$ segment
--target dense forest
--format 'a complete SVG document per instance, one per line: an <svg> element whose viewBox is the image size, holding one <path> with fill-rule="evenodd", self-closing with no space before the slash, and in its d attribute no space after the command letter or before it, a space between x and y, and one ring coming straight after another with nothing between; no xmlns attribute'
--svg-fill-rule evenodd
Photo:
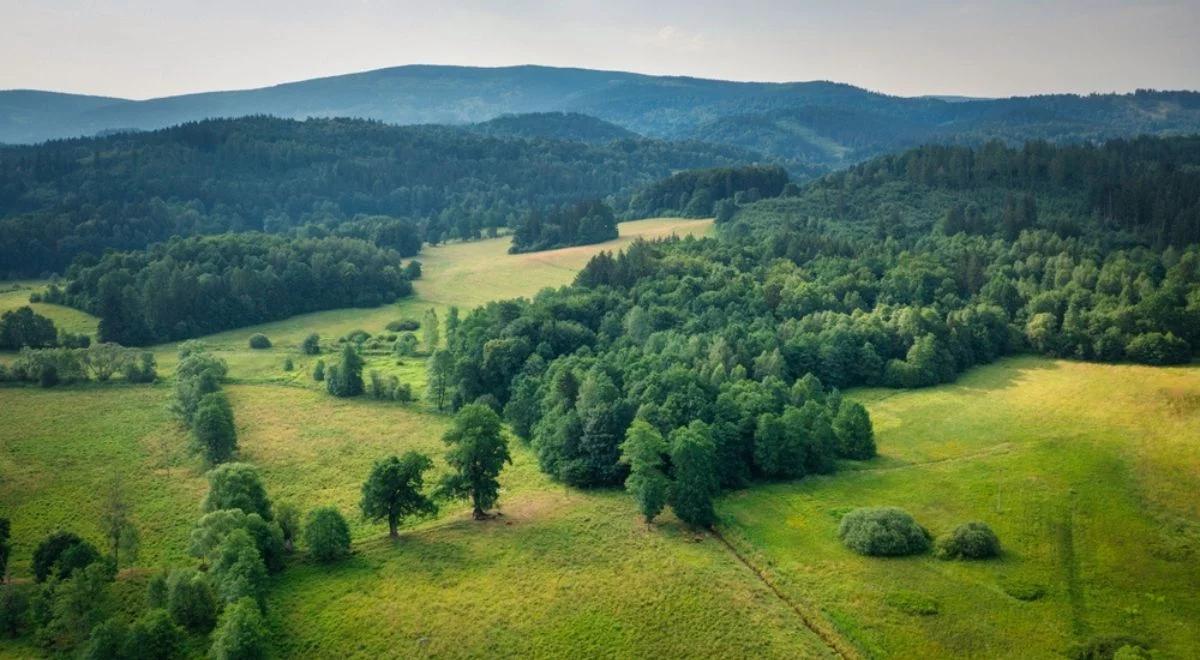
<svg viewBox="0 0 1200 660"><path fill-rule="evenodd" d="M776 419L791 415L811 437L830 437L823 426L835 423L843 406L835 389L858 385L920 387L950 381L965 369L1019 351L1091 360L1169 364L1190 361L1200 348L1200 247L1155 246L1162 237L1185 238L1197 194L1163 195L1193 184L1194 139L1117 142L1101 147L925 148L878 160L806 187L793 196L746 205L721 225L719 239L637 243L617 256L602 252L579 274L574 286L542 293L534 299L494 303L468 314L449 341L456 368L456 402L493 401L503 408L516 433L530 440L545 471L571 484L617 484L628 469L618 461L620 443L636 415L665 437L698 421L716 449L720 483L733 487L748 478L780 476L776 464L756 452L780 433ZM1162 229L1094 204L1100 200L1135 199L1154 190L1166 217L1178 218ZM835 439L824 452L810 448L789 475L830 469L832 457L854 455ZM1060 162L1070 162L1070 174L1056 181L1051 174ZM979 207L962 211L966 198Z"/></svg>
<svg viewBox="0 0 1200 660"><path fill-rule="evenodd" d="M431 126L396 127L363 120L287 120L253 117L234 120L210 120L147 133L130 133L0 149L0 261L6 274L33 275L64 270L78 254L98 256L106 249L140 249L167 238L237 231L281 232L312 224L335 232L338 225L367 215L405 218L419 226L422 239L434 243L451 238L475 238L483 232L509 226L532 210L614 195L619 207L633 190L681 169L753 162L758 157L739 148L629 138L597 144L539 138L490 137L466 128Z"/></svg>
<svg viewBox="0 0 1200 660"><path fill-rule="evenodd" d="M1200 137L1160 138L1145 137L1133 140L1115 140L1099 145L1055 145L1035 141L1016 148L995 141L975 148L930 145L882 157L826 177L806 187L804 193L762 203L752 210L753 214L797 220L828 220L831 232L859 231L869 224L878 234L925 230L940 224L943 233L1000 234L1011 240L1024 228L1044 228L1064 237L1089 236L1111 245L1183 246L1200 242Z"/></svg>
<svg viewBox="0 0 1200 660"><path fill-rule="evenodd" d="M595 143L604 143L616 140L637 139L640 135L611 123L587 115L574 112L541 112L543 113L507 114L488 121L470 125L471 129L484 134L498 137L543 138Z"/></svg>
<svg viewBox="0 0 1200 660"><path fill-rule="evenodd" d="M390 302L411 292L410 270L402 267L398 253L351 238L290 238L253 232L205 237L175 238L142 251L106 253L100 260L79 260L68 270L65 290L52 285L44 299L76 307L99 316L99 340L134 346L188 338L308 312L354 305L368 307Z"/></svg>
<svg viewBox="0 0 1200 660"><path fill-rule="evenodd" d="M774 197L781 194L789 180L786 170L778 166L745 166L691 170L677 173L642 189L633 195L626 213L627 217L638 218L671 215L690 217L713 217L718 201L735 200L739 202L752 202L765 197Z"/></svg>
<svg viewBox="0 0 1200 660"><path fill-rule="evenodd" d="M517 253L543 250L575 245L593 244L618 238L617 223L612 209L600 200L588 200L544 211L535 209L516 222L510 252Z"/></svg>

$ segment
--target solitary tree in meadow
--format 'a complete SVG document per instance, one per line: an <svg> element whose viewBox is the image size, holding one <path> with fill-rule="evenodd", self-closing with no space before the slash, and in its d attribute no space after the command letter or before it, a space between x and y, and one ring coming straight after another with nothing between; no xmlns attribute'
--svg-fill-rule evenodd
<svg viewBox="0 0 1200 660"><path fill-rule="evenodd" d="M621 447L621 462L630 466L630 472L625 482L625 487L635 498L646 523L650 523L662 510L668 498L670 489L670 480L663 471L663 457L668 448L661 434L651 424L641 419L636 419L628 429L625 440Z"/></svg>
<svg viewBox="0 0 1200 660"><path fill-rule="evenodd" d="M439 323L437 315L434 309L430 308L424 314L421 325L426 350L431 353L436 350L440 339Z"/></svg>
<svg viewBox="0 0 1200 660"><path fill-rule="evenodd" d="M436 505L423 492L423 475L432 465L432 461L424 455L410 450L402 457L392 456L376 462L367 480L363 485L361 507L364 517L371 521L388 520L390 538L398 538L398 524L404 519L411 516L429 515L436 512Z"/></svg>
<svg viewBox="0 0 1200 660"><path fill-rule="evenodd" d="M448 351L442 350L433 353L429 360L428 369L428 383L429 397L434 403L439 411L444 408L453 367L453 357Z"/></svg>
<svg viewBox="0 0 1200 660"><path fill-rule="evenodd" d="M502 436L501 419L490 407L480 404L471 404L463 407L455 417L452 428L443 436L443 441L450 447L445 457L453 472L444 477L441 484L442 492L448 496L461 499L470 499L473 506L473 517L477 520L486 518L485 512L497 502L499 491L498 476L505 463L512 463L506 439Z"/></svg>

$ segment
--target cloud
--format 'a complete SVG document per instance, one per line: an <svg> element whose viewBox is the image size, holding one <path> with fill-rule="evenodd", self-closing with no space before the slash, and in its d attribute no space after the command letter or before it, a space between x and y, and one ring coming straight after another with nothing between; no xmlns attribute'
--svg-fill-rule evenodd
<svg viewBox="0 0 1200 660"><path fill-rule="evenodd" d="M690 32L671 25L665 25L653 33L643 35L638 39L640 43L660 48L682 52L697 52L703 50L707 44L704 34L699 32Z"/></svg>

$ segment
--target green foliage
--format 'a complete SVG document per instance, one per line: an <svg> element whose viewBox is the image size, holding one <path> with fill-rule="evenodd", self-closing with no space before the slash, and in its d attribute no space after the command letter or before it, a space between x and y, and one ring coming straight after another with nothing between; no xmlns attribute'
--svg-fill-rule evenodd
<svg viewBox="0 0 1200 660"><path fill-rule="evenodd" d="M196 413L201 401L206 395L219 391L221 381L226 375L228 368L224 360L208 353L202 346L194 345L181 352L181 359L176 368L176 381L172 409L187 426L192 426Z"/></svg>
<svg viewBox="0 0 1200 660"><path fill-rule="evenodd" d="M1126 635L1098 635L1085 640L1078 641L1069 648L1066 655L1070 660L1123 660L1131 658L1147 658L1152 657L1148 651L1148 645L1138 638Z"/></svg>
<svg viewBox="0 0 1200 660"><path fill-rule="evenodd" d="M92 545L72 532L60 531L52 534L42 541L35 549L32 560L34 576L37 582L43 582L52 575L65 580L75 571L83 568L99 560L101 555Z"/></svg>
<svg viewBox="0 0 1200 660"><path fill-rule="evenodd" d="M55 578L43 585L40 596L41 603L35 607L35 621L39 626L37 632L38 641L45 647L58 651L74 649L83 642L93 628L107 617L112 606L110 584L114 576L109 568L99 563L92 563L79 567L69 578Z"/></svg>
<svg viewBox="0 0 1200 660"><path fill-rule="evenodd" d="M394 345L393 349L396 355L400 357L411 357L416 355L418 350L419 341L414 333L410 332L403 332L399 337Z"/></svg>
<svg viewBox="0 0 1200 660"><path fill-rule="evenodd" d="M1125 347L1125 353L1132 361L1146 364L1157 365L1183 364L1191 361L1192 349L1188 342L1176 336L1172 333L1147 332L1133 337Z"/></svg>
<svg viewBox="0 0 1200 660"><path fill-rule="evenodd" d="M515 224L510 252L515 253L531 252L575 245L583 245L603 242L618 238L617 222L612 209L599 199L578 202L547 210L533 209Z"/></svg>
<svg viewBox="0 0 1200 660"><path fill-rule="evenodd" d="M226 509L239 509L248 514L255 513L268 522L272 517L270 503L257 468L248 463L225 463L206 473L210 487L203 503L203 511L210 512Z"/></svg>
<svg viewBox="0 0 1200 660"><path fill-rule="evenodd" d="M872 458L876 455L873 428L867 411L861 404L851 401L841 403L831 425L838 442L838 453L840 457L858 460L864 460Z"/></svg>
<svg viewBox="0 0 1200 660"><path fill-rule="evenodd" d="M51 143L0 151L0 170L15 193L0 200L0 262L10 271L28 274L62 270L80 254L102 255L107 248L162 246L172 237L254 230L357 243L394 253L393 263L419 252L422 234L431 242L478 238L484 230L504 227L533 208L547 208L581 199L627 194L635 187L682 169L749 162L759 157L745 150L695 142L631 140L600 144L565 143L555 139L492 138L465 127L395 125L352 119L290 120L259 116L188 123L159 131ZM372 264L334 254L328 261L284 258L271 266L278 280L257 269L248 283L263 302L267 295L300 301L315 291L296 291L314 284L365 293L371 279L383 273ZM205 279L203 288L176 270L158 286L160 297L208 292L222 284ZM355 289L341 287L343 277L366 277ZM339 162L339 173L331 176L324 167ZM351 275L342 265L353 262L359 271ZM62 167L58 164L83 162L89 166ZM171 329L177 316L163 318ZM185 323L204 323L198 315ZM238 295L219 297L232 302Z"/></svg>
<svg viewBox="0 0 1200 660"><path fill-rule="evenodd" d="M4 582L7 576L7 569L12 547L11 542L11 521L7 518L0 517L0 583Z"/></svg>
<svg viewBox="0 0 1200 660"><path fill-rule="evenodd" d="M427 352L431 353L438 348L440 337L439 321L436 312L433 308L428 308L424 314L421 324L421 328L423 336L423 341Z"/></svg>
<svg viewBox="0 0 1200 660"><path fill-rule="evenodd" d="M231 233L207 237L175 238L142 251L106 254L100 259L72 269L69 286L53 301L89 312L100 318L98 330L101 341L140 345L184 339L228 329L346 305L373 307L411 293L411 285L400 271L398 254L356 239L334 238L289 238L259 233ZM268 348L269 339L252 336L253 348Z"/></svg>
<svg viewBox="0 0 1200 660"><path fill-rule="evenodd" d="M907 513L896 507L867 507L852 510L842 518L838 532L839 537L847 547L862 555L873 556L899 556L925 553L930 547L930 534Z"/></svg>
<svg viewBox="0 0 1200 660"><path fill-rule="evenodd" d="M413 332L417 330L421 327L421 323L414 319L399 319L388 322L385 326L387 330L395 332Z"/></svg>
<svg viewBox="0 0 1200 660"><path fill-rule="evenodd" d="M101 506L100 527L105 536L114 567L119 568L123 557L130 564L137 558L139 539L137 527L132 518L132 506L121 475L116 475L109 484Z"/></svg>
<svg viewBox="0 0 1200 660"><path fill-rule="evenodd" d="M440 490L447 496L462 499L470 499L473 509L473 517L478 520L485 517L485 511L493 507L499 497L499 483L497 478L504 465L512 462L507 442L503 435L500 418L490 407L477 404L463 406L455 416L452 427L442 437L448 448L446 460L452 471L443 477Z"/></svg>
<svg viewBox="0 0 1200 660"><path fill-rule="evenodd" d="M224 392L218 391L205 394L197 405L192 425L193 442L196 450L203 455L207 463L211 465L219 464L230 460L237 449L237 439L232 408Z"/></svg>
<svg viewBox="0 0 1200 660"><path fill-rule="evenodd" d="M151 609L141 616L129 629L126 641L124 657L130 660L155 660L176 658L182 655L185 638L183 630L174 622L166 611L161 609Z"/></svg>
<svg viewBox="0 0 1200 660"><path fill-rule="evenodd" d="M450 387L450 381L454 366L453 357L449 351L437 350L431 355L428 361L427 377L429 397L439 411L444 408Z"/></svg>
<svg viewBox="0 0 1200 660"><path fill-rule="evenodd" d="M268 522L257 513L246 513L239 509L223 509L207 513L199 520L190 537L189 553L198 558L211 558L228 535L235 530L244 530L251 536L266 568L271 572L277 572L284 567L285 537L282 527L273 521Z"/></svg>
<svg viewBox="0 0 1200 660"><path fill-rule="evenodd" d="M58 342L58 332L54 324L50 319L35 312L29 305L12 310L5 311L0 317L0 350L16 350L27 347L32 348L43 348L55 346Z"/></svg>
<svg viewBox="0 0 1200 660"><path fill-rule="evenodd" d="M321 382L325 380L326 374L326 366L324 360L318 360L313 370L312 376L314 381Z"/></svg>
<svg viewBox="0 0 1200 660"><path fill-rule="evenodd" d="M21 634L27 625L29 617L29 600L26 589L6 581L0 585L0 634L14 638Z"/></svg>
<svg viewBox="0 0 1200 660"><path fill-rule="evenodd" d="M166 609L173 621L180 626L190 631L198 633L208 633L216 623L217 609L216 597L210 585L207 576L193 569L177 569L171 572L166 582L167 593L166 600Z"/></svg>
<svg viewBox="0 0 1200 660"><path fill-rule="evenodd" d="M998 538L991 528L984 522L972 521L957 526L951 533L943 535L937 538L934 550L936 556L943 559L985 559L1000 556L1000 543Z"/></svg>
<svg viewBox="0 0 1200 660"><path fill-rule="evenodd" d="M306 336L302 343L301 348L302 352L307 355L316 355L320 353L320 337L318 333L314 332Z"/></svg>
<svg viewBox="0 0 1200 660"><path fill-rule="evenodd" d="M365 389L362 377L363 361L352 343L348 343L343 346L339 364L326 370L325 379L328 392L334 396L346 398L361 395Z"/></svg>
<svg viewBox="0 0 1200 660"><path fill-rule="evenodd" d="M376 462L362 488L362 497L360 505L364 518L375 521L386 520L389 526L389 533L392 538L398 537L398 525L407 517L433 515L436 511L436 505L424 493L424 473L432 467L432 460L416 451L409 451L402 457L391 456Z"/></svg>
<svg viewBox="0 0 1200 660"><path fill-rule="evenodd" d="M712 217L716 211L715 206L721 206L724 212L718 222L725 223L733 216L731 207L721 202L730 202L741 192L751 202L763 197L777 197L788 182L788 173L777 165L749 165L751 166L692 170L677 173L638 191L630 201L628 216L638 218L675 215L691 217Z"/></svg>
<svg viewBox="0 0 1200 660"><path fill-rule="evenodd" d="M686 523L699 527L708 527L717 519L711 503L719 488L715 466L715 447L712 441L710 428L702 422L694 421L688 426L675 429L670 436L671 462L674 472L674 482L671 492L670 503L675 514Z"/></svg>
<svg viewBox="0 0 1200 660"><path fill-rule="evenodd" d="M82 656L85 660L111 660L123 658L128 644L129 630L127 625L120 620L113 617L98 624L92 629L86 646L83 651Z"/></svg>
<svg viewBox="0 0 1200 660"><path fill-rule="evenodd" d="M227 605L243 598L252 598L260 607L264 605L268 586L268 573L262 557L253 539L245 529L234 529L226 535L213 552L208 573L215 592L220 601Z"/></svg>
<svg viewBox="0 0 1200 660"><path fill-rule="evenodd" d="M646 522L650 523L662 511L670 496L671 482L663 470L663 456L667 454L669 449L661 434L651 425L643 420L635 419L628 429L624 441L621 446L621 462L629 467L630 471L625 483L626 490L633 495Z"/></svg>
<svg viewBox="0 0 1200 660"><path fill-rule="evenodd" d="M269 634L258 605L252 599L244 598L227 606L221 618L220 625L214 633L209 655L215 660L259 660L268 657L269 641Z"/></svg>
<svg viewBox="0 0 1200 660"><path fill-rule="evenodd" d="M283 542L285 551L290 552L294 550L295 543L299 536L301 529L301 513L299 508L291 502L282 502L274 506L275 522L279 527Z"/></svg>
<svg viewBox="0 0 1200 660"><path fill-rule="evenodd" d="M271 349L272 343L266 335L261 333L256 333L250 336L248 344L250 349Z"/></svg>
<svg viewBox="0 0 1200 660"><path fill-rule="evenodd" d="M309 512L304 525L304 539L310 555L319 562L332 562L349 554L351 542L349 527L341 513L334 507L319 507Z"/></svg>
<svg viewBox="0 0 1200 660"><path fill-rule="evenodd" d="M1026 581L1009 579L1004 581L1001 586L1005 593L1018 600L1029 602L1038 600L1045 595L1046 590L1043 585Z"/></svg>

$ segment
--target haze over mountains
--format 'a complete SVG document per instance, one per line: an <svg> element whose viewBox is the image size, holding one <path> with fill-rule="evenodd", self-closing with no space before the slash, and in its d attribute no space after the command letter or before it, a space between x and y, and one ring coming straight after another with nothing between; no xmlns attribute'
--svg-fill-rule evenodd
<svg viewBox="0 0 1200 660"><path fill-rule="evenodd" d="M830 169L858 162L878 153L930 141L975 142L991 139L1095 140L1134 134L1173 134L1200 131L1200 93L1143 91L1121 95L1059 95L1003 99L907 98L888 96L833 82L754 83L537 66L494 68L412 65L295 82L259 89L200 93L140 101L27 90L0 91L0 143L27 143L128 129L149 130L207 118L265 114L288 118L349 116L398 124L481 122L508 114L560 111L584 113L647 136L674 139L698 139L750 148L796 169Z"/></svg>

